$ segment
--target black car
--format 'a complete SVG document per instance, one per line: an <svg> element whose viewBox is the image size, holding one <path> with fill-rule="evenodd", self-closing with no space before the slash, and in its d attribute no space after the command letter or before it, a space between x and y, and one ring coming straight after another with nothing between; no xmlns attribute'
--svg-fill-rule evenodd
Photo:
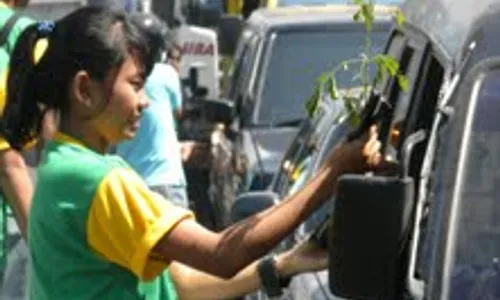
<svg viewBox="0 0 500 300"><path fill-rule="evenodd" d="M243 165L241 191L266 189L279 166L282 155L306 118L305 103L312 93L317 77L333 68L356 53L361 53L364 45L365 30L364 25L353 21L352 17L357 7L341 5L323 7L262 9L255 11L247 21L241 35L234 59L230 82L226 95L235 105L237 119L233 125L236 132L235 152L236 161ZM381 51L390 27L390 9L379 10L373 33L373 52ZM340 88L348 86L352 78L347 75L337 77Z"/></svg>
<svg viewBox="0 0 500 300"><path fill-rule="evenodd" d="M213 182L211 192L218 228L226 226L229 220L229 211L237 194L246 191L264 190L268 187L280 165L281 158L302 124L307 118L305 104L314 89L317 77L333 68L353 54L362 52L364 44L365 30L364 25L353 21L352 17L358 6L335 5L326 7L264 9L256 10L244 25L234 57L230 80L224 100L234 104L235 118L229 130L231 153L231 157L219 156L225 162L214 161L215 165L225 166L223 173L212 172ZM381 52L391 27L390 15L395 9L391 7L376 7L377 20L374 25L372 51ZM338 76L339 88L347 87L351 81L351 76ZM226 165L226 161L232 161L231 166Z"/></svg>

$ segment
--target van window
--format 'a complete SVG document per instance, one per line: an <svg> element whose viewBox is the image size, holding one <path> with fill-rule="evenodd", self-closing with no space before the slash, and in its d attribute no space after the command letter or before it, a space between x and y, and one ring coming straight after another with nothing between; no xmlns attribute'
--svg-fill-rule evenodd
<svg viewBox="0 0 500 300"><path fill-rule="evenodd" d="M444 67L432 54L423 60L424 69L419 79L418 86L414 88L414 99L410 105L409 112L400 130L400 146L406 137L419 130L422 129L429 133L433 123L437 105L444 78ZM419 252L417 258L416 274L412 274L421 279L427 279L430 265L430 241L435 232L436 224L429 222L429 215L426 215L422 221ZM422 180L420 174L424 158L428 144L428 139L415 147L413 151L410 166L409 173L415 182L415 186L420 186ZM426 195L428 202L434 201L433 193ZM419 193L421 189L416 189L417 194L416 198L420 197ZM436 161L437 165L441 164L441 161ZM439 175L437 170L435 176ZM433 189L437 187L433 186Z"/></svg>
<svg viewBox="0 0 500 300"><path fill-rule="evenodd" d="M466 152L464 171L459 182L459 211L456 222L457 234L455 253L455 260L449 282L450 299L500 299L500 291L498 285L500 277L500 171L500 121L498 117L500 113L500 71L488 74L482 83L477 93L473 93L469 110L473 111L470 127L466 125L461 140L464 140Z"/></svg>

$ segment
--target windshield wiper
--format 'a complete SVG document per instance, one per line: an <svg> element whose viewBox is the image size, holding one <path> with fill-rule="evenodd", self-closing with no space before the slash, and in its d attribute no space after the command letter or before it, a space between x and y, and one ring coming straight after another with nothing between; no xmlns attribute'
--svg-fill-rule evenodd
<svg viewBox="0 0 500 300"><path fill-rule="evenodd" d="M308 120L305 118L298 118L296 119L291 119L286 121L275 123L255 123L251 125L251 127L256 128L269 128L288 127L297 127L301 125L305 120Z"/></svg>
<svg viewBox="0 0 500 300"><path fill-rule="evenodd" d="M303 118L299 118L297 119L293 119L277 123L270 125L273 127L295 127L300 125L307 119Z"/></svg>

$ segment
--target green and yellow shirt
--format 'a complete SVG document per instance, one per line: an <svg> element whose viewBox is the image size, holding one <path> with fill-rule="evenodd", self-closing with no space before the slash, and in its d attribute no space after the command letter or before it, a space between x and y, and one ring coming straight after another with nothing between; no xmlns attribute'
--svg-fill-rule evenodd
<svg viewBox="0 0 500 300"><path fill-rule="evenodd" d="M143 299L152 300L161 299L168 300L177 298L167 272L168 262L155 259L151 252L158 241L182 220L194 217L191 212L174 206L148 189L142 179L117 156L103 155L93 151L71 137L59 133L48 143L37 171L37 184L30 213L28 235L32 264L30 272L30 300L66 300L101 299L114 300Z"/></svg>

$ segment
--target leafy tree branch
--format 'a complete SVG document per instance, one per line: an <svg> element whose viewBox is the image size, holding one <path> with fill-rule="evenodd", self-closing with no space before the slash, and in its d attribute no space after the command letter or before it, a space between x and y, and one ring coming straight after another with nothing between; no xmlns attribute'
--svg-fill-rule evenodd
<svg viewBox="0 0 500 300"><path fill-rule="evenodd" d="M358 6L358 10L353 16L354 21L364 23L366 32L363 51L358 57L343 61L330 71L325 72L317 78L317 83L314 89L313 94L306 104L306 108L310 116L314 115L317 109L320 99L326 94L333 101L343 100L345 109L345 114L337 116L338 121L346 115L354 126L360 122L359 116L363 106L363 101L368 98L372 84L376 85L388 76L396 79L401 90L406 91L408 87L408 81L405 75L400 72L400 67L398 61L390 55L384 54L373 54L372 49L373 28L375 21L375 4L373 0L352 0L354 4ZM336 77L339 72L354 72L351 87L346 90L340 90L338 87ZM402 26L405 20L403 13L400 9L395 9L393 14L394 20L397 26ZM369 75L370 67L375 67L376 71L373 80ZM353 89L361 87L360 93L358 88L354 94Z"/></svg>

